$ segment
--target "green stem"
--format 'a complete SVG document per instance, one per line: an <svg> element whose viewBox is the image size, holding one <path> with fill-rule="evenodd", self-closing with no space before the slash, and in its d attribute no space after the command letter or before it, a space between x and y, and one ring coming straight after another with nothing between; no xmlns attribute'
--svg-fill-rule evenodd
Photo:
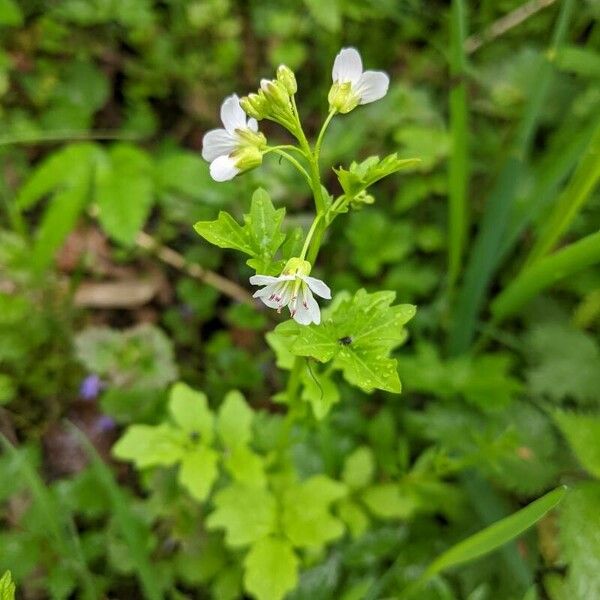
<svg viewBox="0 0 600 600"><path fill-rule="evenodd" d="M291 163L304 177L312 190L313 183L312 178L303 166L299 162L299 161L292 156L286 151L281 149L283 147L271 147L267 149L264 153L265 154L273 152L283 157Z"/></svg>
<svg viewBox="0 0 600 600"><path fill-rule="evenodd" d="M315 155L315 160L318 164L320 156L320 152L323 139L326 130L337 111L333 109L331 109L319 133L315 146L314 157Z"/></svg>
<svg viewBox="0 0 600 600"><path fill-rule="evenodd" d="M310 228L305 239L303 247L301 253L300 258L304 260L306 256L311 240L315 233L317 227L324 213L318 213L312 223Z"/></svg>

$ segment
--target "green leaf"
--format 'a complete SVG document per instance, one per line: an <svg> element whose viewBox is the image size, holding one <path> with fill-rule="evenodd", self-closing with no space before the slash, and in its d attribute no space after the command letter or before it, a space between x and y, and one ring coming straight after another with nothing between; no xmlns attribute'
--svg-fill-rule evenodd
<svg viewBox="0 0 600 600"><path fill-rule="evenodd" d="M246 263L258 272L267 274L279 270L273 263L273 257L285 239L285 235L280 230L285 214L285 208L275 209L266 191L260 188L254 192L251 203L250 214L244 215L244 226L239 225L228 212L221 211L217 220L197 222L194 227L198 234L211 243L219 247L238 250L252 257Z"/></svg>
<svg viewBox="0 0 600 600"><path fill-rule="evenodd" d="M188 490L192 497L200 502L206 500L218 475L218 470L217 465L219 456L215 450L203 445L201 445L184 454L181 461L178 476L179 483Z"/></svg>
<svg viewBox="0 0 600 600"><path fill-rule="evenodd" d="M531 365L527 371L527 383L531 393L558 403L570 398L582 405L594 405L598 397L597 391L600 387L600 349L594 337L566 324L550 322L538 325L532 328L525 338L525 343Z"/></svg>
<svg viewBox="0 0 600 600"><path fill-rule="evenodd" d="M359 163L353 161L348 169L341 168L333 170L336 172L341 186L347 197L352 198L381 179L403 169L412 167L416 165L421 161L417 158L409 159L399 159L397 153L393 153L381 159L377 156L372 156Z"/></svg>
<svg viewBox="0 0 600 600"><path fill-rule="evenodd" d="M259 600L282 600L287 593L296 587L298 579L298 560L289 542L280 538L268 537L256 542L251 548L244 560L244 585L246 590Z"/></svg>
<svg viewBox="0 0 600 600"><path fill-rule="evenodd" d="M414 513L419 504L417 499L414 494L402 490L398 484L386 483L385 484L375 485L368 488L363 492L361 497L363 501L369 509L374 515L384 519L407 519Z"/></svg>
<svg viewBox="0 0 600 600"><path fill-rule="evenodd" d="M118 531L125 543L128 555L141 585L143 592L143 597L149 600L159 600L164 598L161 582L156 570L153 566L147 541L151 537L148 525L134 512L130 498L126 497L123 490L116 481L111 470L100 457L94 447L80 430L75 430L90 459L94 477L105 491L110 501L111 507L110 513Z"/></svg>
<svg viewBox="0 0 600 600"><path fill-rule="evenodd" d="M461 269L464 250L466 245L469 217L469 207L467 194L470 176L469 159L468 102L467 97L465 40L467 33L465 2L461 0L453 0L451 4L450 51L450 75L453 82L450 89L449 100L451 147L448 160L448 264L450 285L452 286L457 279Z"/></svg>
<svg viewBox="0 0 600 600"><path fill-rule="evenodd" d="M16 587L12 580L11 573L10 571L6 571L0 579L0 600L14 600Z"/></svg>
<svg viewBox="0 0 600 600"><path fill-rule="evenodd" d="M600 232L596 232L568 245L552 254L541 258L529 268L521 272L494 300L491 305L491 311L496 321L501 321L514 314L524 305L538 294L560 280L600 262Z"/></svg>
<svg viewBox="0 0 600 600"><path fill-rule="evenodd" d="M167 424L162 424L157 426L141 425L133 425L129 427L115 445L112 451L114 456L122 460L132 461L140 469L160 465L168 466L180 461L185 453L185 445L187 438L183 432Z"/></svg>
<svg viewBox="0 0 600 600"><path fill-rule="evenodd" d="M600 415L592 415L561 412L556 412L553 417L569 443L572 449L582 466L591 474L597 478L600 478Z"/></svg>
<svg viewBox="0 0 600 600"><path fill-rule="evenodd" d="M135 387L142 390L161 389L177 378L177 372L174 360L172 342L159 327L149 324L141 324L126 330L118 330L105 327L90 327L79 333L75 341L77 357L91 373L97 373L105 377L117 387Z"/></svg>
<svg viewBox="0 0 600 600"><path fill-rule="evenodd" d="M565 189L554 204L553 209L545 219L537 240L526 261L524 269L528 268L553 249L567 230L585 203L591 196L600 178L600 122L599 122L591 139L588 146L583 154L577 167Z"/></svg>
<svg viewBox="0 0 600 600"><path fill-rule="evenodd" d="M18 4L13 0L0 0L0 26L18 27L23 24L23 14Z"/></svg>
<svg viewBox="0 0 600 600"><path fill-rule="evenodd" d="M479 317L495 273L499 267L500 251L508 231L510 218L523 180L533 140L543 115L543 109L547 105L552 82L553 68L547 60L538 56L534 78L530 83L527 103L522 112L522 119L517 129L512 147L507 154L507 159L495 183L485 201L485 210L476 238L470 248L469 258L460 290L456 297L449 335L449 347L451 354L458 355L467 351L474 337ZM573 0L567 0L562 3L552 36L551 48L555 48L561 45L567 33L574 4Z"/></svg>
<svg viewBox="0 0 600 600"><path fill-rule="evenodd" d="M122 143L112 147L106 160L100 161L96 175L96 199L99 210L98 218L103 228L113 239L126 245L133 244L137 234L143 227L151 209L154 191L152 176L152 162L148 154L128 144Z"/></svg>
<svg viewBox="0 0 600 600"><path fill-rule="evenodd" d="M274 531L276 527L277 510L275 498L265 489L241 485L236 483L221 490L214 497L215 510L208 516L206 523L207 529L224 529L226 544L232 547L240 547L245 546L265 537Z"/></svg>
<svg viewBox="0 0 600 600"><path fill-rule="evenodd" d="M227 453L225 460L225 465L228 471L236 481L248 486L265 487L267 482L264 470L264 462L262 458L247 447L242 445L237 445Z"/></svg>
<svg viewBox="0 0 600 600"><path fill-rule="evenodd" d="M302 375L303 389L301 396L302 400L306 401L311 405L314 415L317 420L321 420L325 418L333 405L339 402L340 396L337 386L328 374L323 373L319 373L314 366L307 366Z"/></svg>
<svg viewBox="0 0 600 600"><path fill-rule="evenodd" d="M91 178L91 164L82 163L72 166L72 177L65 187L54 194L50 200L41 222L37 229L35 242L33 250L33 262L39 268L45 268L54 258L54 254L60 247L69 234L75 227L77 221L89 197Z"/></svg>
<svg viewBox="0 0 600 600"><path fill-rule="evenodd" d="M402 261L414 248L415 238L413 226L406 222L395 222L391 221L388 214L377 210L370 210L353 213L345 230L346 235L352 246L351 261L365 276L372 277L378 275L386 264L396 264Z"/></svg>
<svg viewBox="0 0 600 600"><path fill-rule="evenodd" d="M298 484L294 484L285 490L282 499L282 508L281 523L284 531L295 547L320 547L329 542L342 536L344 529L343 523L331 515L329 510L332 503L344 497L347 492L344 485L323 475L318 475Z"/></svg>
<svg viewBox="0 0 600 600"><path fill-rule="evenodd" d="M102 156L102 152L96 145L89 143L78 143L69 145L51 154L39 165L35 169L31 175L21 187L15 200L16 207L21 211L31 209L43 198L53 191L62 187L72 185L81 177L82 172L81 167Z"/></svg>
<svg viewBox="0 0 600 600"><path fill-rule="evenodd" d="M351 298L345 298L335 303L320 325L301 326L292 321L285 322L275 330L291 337L289 347L293 354L304 356L310 356L322 362L334 361L334 368L342 370L347 381L367 391L371 391L375 388L397 393L401 392L401 386L396 369L396 360L389 357L390 352L405 341L408 332L403 327L414 315L417 309L411 305L403 305L391 306L396 293L383 291L369 294L364 290L360 290Z"/></svg>
<svg viewBox="0 0 600 600"><path fill-rule="evenodd" d="M310 14L317 24L329 31L333 33L339 31L342 20L342 14L340 8L340 0L330 0L325 3L319 2L319 0L303 0Z"/></svg>
<svg viewBox="0 0 600 600"><path fill-rule="evenodd" d="M286 235L280 231L285 214L285 208L275 210L268 194L264 189L260 188L253 193L249 223L254 244L254 253L255 259L249 260L247 264L258 272L266 273L274 255L285 239Z"/></svg>
<svg viewBox="0 0 600 600"><path fill-rule="evenodd" d="M342 473L342 479L350 488L355 489L363 488L370 484L373 478L375 469L375 460L372 449L367 446L361 446L349 455L345 460Z"/></svg>
<svg viewBox="0 0 600 600"><path fill-rule="evenodd" d="M559 504L564 497L567 490L566 486L562 486L531 503L526 507L486 528L455 545L438 557L426 570L426 577L430 578L439 573L457 565L474 560L491 552L517 537L537 522L549 511Z"/></svg>
<svg viewBox="0 0 600 600"><path fill-rule="evenodd" d="M177 192L198 200L204 200L206 191L200 175L206 168L206 164L200 156L194 153L190 152L177 151L177 152L161 158L157 162L156 167L156 177L157 185L161 191L170 192Z"/></svg>
<svg viewBox="0 0 600 600"><path fill-rule="evenodd" d="M346 525L354 538L358 538L363 535L368 528L370 523L369 518L362 507L358 503L348 499L344 499L337 504L337 512L340 518Z"/></svg>
<svg viewBox="0 0 600 600"><path fill-rule="evenodd" d="M600 513L597 509L600 505L600 482L589 482L581 484L571 492L565 500L559 519L559 539L562 561L566 561L568 566L563 598L570 600L590 600L597 597L597 593L600 588L600 537L598 533L600 529Z"/></svg>
<svg viewBox="0 0 600 600"><path fill-rule="evenodd" d="M589 48L577 46L562 45L549 57L559 70L585 77L596 78L600 78L600 54Z"/></svg>
<svg viewBox="0 0 600 600"><path fill-rule="evenodd" d="M214 437L214 417L208 406L207 396L202 392L196 391L183 383L179 382L172 387L169 400L169 410L174 420L181 429L191 435L195 434L199 435L204 444L210 445Z"/></svg>
<svg viewBox="0 0 600 600"><path fill-rule="evenodd" d="M248 405L240 392L236 391L232 391L227 394L224 401L220 407L217 419L217 429L221 439L225 446L232 448L245 445L250 442L252 435L252 431L253 411Z"/></svg>

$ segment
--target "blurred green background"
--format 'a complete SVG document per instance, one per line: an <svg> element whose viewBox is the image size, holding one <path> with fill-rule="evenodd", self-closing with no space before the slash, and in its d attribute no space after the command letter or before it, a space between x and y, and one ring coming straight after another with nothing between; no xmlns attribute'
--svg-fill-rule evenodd
<svg viewBox="0 0 600 600"><path fill-rule="evenodd" d="M236 254L211 247L194 233L193 224L226 209L241 219L254 189L262 185L288 213L286 227L307 226L312 218L309 189L290 165L269 155L262 167L224 185L213 182L200 155L202 135L219 124L218 110L225 95L250 93L283 62L297 73L299 106L306 132L315 135L326 115L333 59L342 46L359 48L366 68L387 70L393 82L385 99L334 119L325 140L321 164L339 166L376 154L422 158L419 167L378 184L375 204L336 220L315 270L335 290L394 290L398 301L417 304L409 341L397 354L403 394L365 394L340 381L341 394L325 420L312 419L297 430L289 455L300 478L320 473L342 479L365 447L374 461L371 499L360 509L364 519L345 513L346 533L332 545L301 553L299 584L286 598L311 600L395 598L443 549L565 482L573 488L563 505L524 537L490 556L436 578L418 597L427 600L593 600L600 597L600 379L600 196L595 188L600 174L600 2L596 0L490 0L455 2L404 0L54 0L0 0L0 434L0 572L11 569L22 598L243 598L243 553L203 527L206 508L178 487L173 469L153 469L139 474L109 456L123 426L164 420L168 385L180 379L205 392L214 408L231 388L242 391L256 412L257 448L268 452L277 437L281 407L271 400L286 382L263 335L283 318L246 304L250 271ZM90 452L66 420L85 433L104 461L89 462ZM271 123L260 124L268 139L288 143L286 134ZM216 286L208 271L226 278ZM337 190L332 170L324 179Z"/></svg>

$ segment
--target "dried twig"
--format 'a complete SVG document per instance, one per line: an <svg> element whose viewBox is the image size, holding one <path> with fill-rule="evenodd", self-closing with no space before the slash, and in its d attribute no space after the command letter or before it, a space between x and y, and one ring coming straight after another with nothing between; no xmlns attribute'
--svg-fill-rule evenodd
<svg viewBox="0 0 600 600"><path fill-rule="evenodd" d="M251 305L255 305L252 297L245 289L234 282L210 270L204 268L196 264L188 264L183 256L174 250L157 242L154 238L143 231L137 234L136 243L138 246L147 250L153 253L163 262L215 288L224 294L240 302Z"/></svg>
<svg viewBox="0 0 600 600"><path fill-rule="evenodd" d="M469 54L473 53L486 43L502 35L511 29L517 26L533 15L556 2L556 0L531 0L494 22L482 32L468 37L464 43L465 52Z"/></svg>

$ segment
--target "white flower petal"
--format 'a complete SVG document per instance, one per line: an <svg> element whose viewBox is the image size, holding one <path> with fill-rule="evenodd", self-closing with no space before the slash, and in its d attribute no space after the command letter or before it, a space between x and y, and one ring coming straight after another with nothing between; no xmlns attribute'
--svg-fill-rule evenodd
<svg viewBox="0 0 600 600"><path fill-rule="evenodd" d="M321 297L325 299L331 299L331 291L329 287L320 279L308 276L301 276L301 278L309 287L314 293Z"/></svg>
<svg viewBox="0 0 600 600"><path fill-rule="evenodd" d="M256 292L253 296L261 299L266 306L275 309L279 309L281 306L281 299L286 282L277 281Z"/></svg>
<svg viewBox="0 0 600 600"><path fill-rule="evenodd" d="M218 182L224 182L233 179L240 171L235 165L235 161L228 156L220 156L211 162L210 167L210 174L213 179Z"/></svg>
<svg viewBox="0 0 600 600"><path fill-rule="evenodd" d="M308 307L308 302L306 305L300 301L295 305L295 310L291 313L294 320L300 324L305 325L309 325L312 321L312 319Z"/></svg>
<svg viewBox="0 0 600 600"><path fill-rule="evenodd" d="M353 87L353 91L360 96L360 104L366 104L380 99L384 97L388 90L390 80L387 74L381 71L366 71L361 75L357 84Z"/></svg>
<svg viewBox="0 0 600 600"><path fill-rule="evenodd" d="M248 128L254 132L258 132L258 123L256 119L254 118L249 118L247 124L247 128Z"/></svg>
<svg viewBox="0 0 600 600"><path fill-rule="evenodd" d="M228 155L235 150L237 143L237 139L233 136L224 128L209 130L204 136L202 142L202 156L206 161L211 162L221 155Z"/></svg>
<svg viewBox="0 0 600 600"><path fill-rule="evenodd" d="M308 311L312 322L316 324L320 324L321 318L319 305L309 290L308 292L307 302L308 306Z"/></svg>
<svg viewBox="0 0 600 600"><path fill-rule="evenodd" d="M362 62L359 52L353 48L343 48L338 54L335 59L332 71L332 78L334 82L350 82L354 84L357 83L363 71Z"/></svg>
<svg viewBox="0 0 600 600"><path fill-rule="evenodd" d="M260 298L268 296L277 292L277 289L279 285L279 282L275 282L260 289L256 291L253 295L254 298Z"/></svg>
<svg viewBox="0 0 600 600"><path fill-rule="evenodd" d="M246 115L241 107L238 95L234 94L225 99L221 107L221 119L225 128L229 133L233 134L236 129L246 128Z"/></svg>
<svg viewBox="0 0 600 600"><path fill-rule="evenodd" d="M253 285L267 285L281 280L281 278L277 277L262 275L255 275L250 277L249 282Z"/></svg>

